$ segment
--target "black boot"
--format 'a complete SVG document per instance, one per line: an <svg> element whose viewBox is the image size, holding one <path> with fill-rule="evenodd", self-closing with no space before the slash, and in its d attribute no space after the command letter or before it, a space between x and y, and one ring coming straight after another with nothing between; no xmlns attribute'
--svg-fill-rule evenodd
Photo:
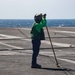
<svg viewBox="0 0 75 75"><path fill-rule="evenodd" d="M37 64L33 65L32 64L31 68L41 68L41 65Z"/></svg>

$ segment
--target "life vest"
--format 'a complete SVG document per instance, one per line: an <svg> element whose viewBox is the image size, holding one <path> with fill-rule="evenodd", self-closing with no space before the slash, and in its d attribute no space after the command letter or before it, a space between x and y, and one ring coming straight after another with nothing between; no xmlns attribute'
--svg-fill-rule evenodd
<svg viewBox="0 0 75 75"><path fill-rule="evenodd" d="M36 29L34 24L31 31L31 38L34 39L45 40L45 37L43 28L42 27L40 32L39 33Z"/></svg>

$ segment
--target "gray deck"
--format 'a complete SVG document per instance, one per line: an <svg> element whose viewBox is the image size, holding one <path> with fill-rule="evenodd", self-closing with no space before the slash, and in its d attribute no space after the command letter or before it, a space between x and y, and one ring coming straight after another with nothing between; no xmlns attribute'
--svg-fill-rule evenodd
<svg viewBox="0 0 75 75"><path fill-rule="evenodd" d="M65 71L69 73L71 75L75 75L75 28L73 27L59 27L54 28L49 28L49 30L53 46L56 53L57 58L58 62L61 66L62 68L56 66L54 57L48 37L46 29L44 29L46 38L46 40L42 41L40 49L40 52L38 58L38 63L42 65L42 68L40 69L32 69L31 66L32 47L30 35L30 29L28 28L0 28L0 75L68 75L65 72Z"/></svg>

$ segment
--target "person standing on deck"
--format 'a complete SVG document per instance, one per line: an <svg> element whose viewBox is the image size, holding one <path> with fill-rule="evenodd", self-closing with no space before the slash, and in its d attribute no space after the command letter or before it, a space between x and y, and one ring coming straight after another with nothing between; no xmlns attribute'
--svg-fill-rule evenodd
<svg viewBox="0 0 75 75"><path fill-rule="evenodd" d="M41 42L41 40L45 40L45 35L44 34L43 27L46 27L46 14L42 15L43 14L37 14L39 15L35 15L34 18L35 21L32 27L31 32L32 46L33 52L32 57L31 68L41 68L41 65L37 64L37 57L39 53Z"/></svg>

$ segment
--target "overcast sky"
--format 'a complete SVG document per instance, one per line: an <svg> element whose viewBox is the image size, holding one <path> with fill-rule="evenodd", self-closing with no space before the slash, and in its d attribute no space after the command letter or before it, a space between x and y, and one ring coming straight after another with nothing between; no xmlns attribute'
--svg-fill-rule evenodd
<svg viewBox="0 0 75 75"><path fill-rule="evenodd" d="M0 0L0 19L33 19L34 15L37 13L44 13L42 14L46 13L47 14L47 18L50 19L75 19L75 0Z"/></svg>

